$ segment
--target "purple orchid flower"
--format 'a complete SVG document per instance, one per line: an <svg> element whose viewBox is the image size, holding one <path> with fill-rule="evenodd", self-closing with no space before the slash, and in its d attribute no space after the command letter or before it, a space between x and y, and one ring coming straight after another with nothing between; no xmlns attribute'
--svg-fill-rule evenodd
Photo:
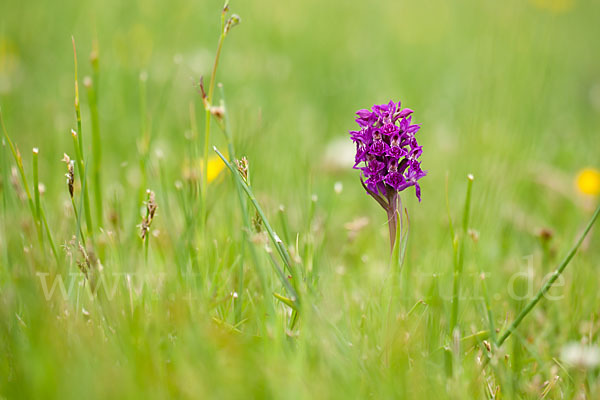
<svg viewBox="0 0 600 400"><path fill-rule="evenodd" d="M399 193L414 185L417 198L421 202L421 189L418 181L428 173L422 170L419 159L422 154L422 148L418 143L415 136L420 129L420 124L412 124L412 118L413 110L408 108L401 109L401 102L395 103L391 100L388 104L375 105L370 109L362 109L356 112L357 117L356 121L361 129L357 131L350 131L351 138L356 144L357 148L354 168L361 171L361 181L366 191L387 211L390 229L390 238L393 248L397 222L397 211L399 207Z"/></svg>

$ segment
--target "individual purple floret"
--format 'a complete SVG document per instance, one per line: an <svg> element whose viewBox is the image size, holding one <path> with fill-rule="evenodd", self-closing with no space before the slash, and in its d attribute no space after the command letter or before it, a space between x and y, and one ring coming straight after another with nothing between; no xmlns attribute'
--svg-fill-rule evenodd
<svg viewBox="0 0 600 400"><path fill-rule="evenodd" d="M391 100L388 104L374 105L371 110L365 109L358 110L356 121L360 128L356 131L350 131L351 139L356 143L355 169L361 170L361 181L367 192L378 201L387 212L390 226L390 238L393 246L397 221L396 213L398 209L399 193L409 187L414 186L417 198L421 202L421 191L418 181L427 174L421 168L421 162L418 160L422 153L422 148L418 143L415 137L420 128L420 124L412 124L412 116L413 110L406 108L402 110L400 101L396 104Z"/></svg>

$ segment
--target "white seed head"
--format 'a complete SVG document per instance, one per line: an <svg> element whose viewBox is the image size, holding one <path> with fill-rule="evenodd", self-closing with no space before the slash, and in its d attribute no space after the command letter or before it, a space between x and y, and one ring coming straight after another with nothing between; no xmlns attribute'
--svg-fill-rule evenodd
<svg viewBox="0 0 600 400"><path fill-rule="evenodd" d="M587 346L577 342L573 342L564 346L561 351L561 359L566 363L578 368L591 369L600 365L600 347L596 346Z"/></svg>
<svg viewBox="0 0 600 400"><path fill-rule="evenodd" d="M338 182L340 181L336 182L335 181L334 188L334 192L339 195L340 194L341 194L343 190L343 186L342 182Z"/></svg>

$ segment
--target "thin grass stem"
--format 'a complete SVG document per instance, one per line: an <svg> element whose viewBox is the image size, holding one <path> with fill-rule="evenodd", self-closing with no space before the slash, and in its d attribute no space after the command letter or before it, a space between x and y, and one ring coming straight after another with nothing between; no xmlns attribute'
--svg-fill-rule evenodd
<svg viewBox="0 0 600 400"><path fill-rule="evenodd" d="M498 340L497 345L501 346L517 328L523 320L533 309L550 289L554 283L567 267L588 234L600 214L600 206L599 204L584 230L577 241L570 250L554 272L552 274L536 295L517 316L515 319Z"/></svg>
<svg viewBox="0 0 600 400"><path fill-rule="evenodd" d="M79 89L78 82L78 66L76 49L74 37L72 35L72 40L74 60L74 73L75 95L75 104L74 102L76 117L77 129L78 135L79 133L78 144L80 153L83 154L83 146L82 127L80 107Z"/></svg>
<svg viewBox="0 0 600 400"><path fill-rule="evenodd" d="M138 144L139 164L139 169L141 177L138 192L137 204L143 203L146 195L146 189L148 185L148 164L150 147L151 143L150 130L148 119L147 94L147 84L148 76L146 72L141 72L139 76L139 98L140 128Z"/></svg>
<svg viewBox="0 0 600 400"><path fill-rule="evenodd" d="M201 190L201 202L203 207L201 225L203 229L206 222L207 214L206 204L207 200L208 180L208 158L210 141L211 119L211 110L218 67L223 44L228 32L226 28L226 16L228 11L229 11L228 0L225 0L221 15L221 28L219 37L214 61L211 73L208 92L203 100L205 108L205 124L204 147L203 157L204 156Z"/></svg>
<svg viewBox="0 0 600 400"><path fill-rule="evenodd" d="M481 281L482 285L482 289L484 300L488 320L490 336L493 342L496 343L497 340L496 331L493 313L491 306L491 302L486 281L487 277L482 273Z"/></svg>
<svg viewBox="0 0 600 400"><path fill-rule="evenodd" d="M75 95L75 108L77 128L76 134L73 135L76 142L75 150L80 174L80 181L82 185L82 193L84 205L84 213L86 220L86 226L88 235L93 241L93 229L90 205L88 190L86 186L82 184L86 179L85 174L86 171L84 167L84 152L82 127L79 92L78 79L78 68L76 48L74 37L72 37L72 41L74 58L74 73Z"/></svg>
<svg viewBox="0 0 600 400"><path fill-rule="evenodd" d="M87 90L88 99L91 121L92 143L92 174L94 197L96 223L101 227L103 223L103 205L102 182L101 176L102 156L102 149L100 131L96 80L99 72L94 71L95 80L89 77L85 79L84 84Z"/></svg>
<svg viewBox="0 0 600 400"><path fill-rule="evenodd" d="M32 217L38 233L38 237L42 235L41 230L41 226L37 223L35 203L34 203L28 183L24 169L21 155L17 148L16 148L8 135L3 119L1 111L0 112L0 125L2 125L3 134L6 141L9 145L12 154L17 166L22 182L24 191L25 191L29 206Z"/></svg>
<svg viewBox="0 0 600 400"><path fill-rule="evenodd" d="M39 181L39 166L38 168L39 160L39 148L33 148L32 153L33 175L33 186L34 198L35 210L36 216L35 214L36 223L39 227L38 232L39 236L39 240L43 247L43 236L41 227L42 227L40 200Z"/></svg>
<svg viewBox="0 0 600 400"><path fill-rule="evenodd" d="M454 267L453 284L452 306L450 324L451 332L458 328L458 319L460 299L460 285L462 276L464 259L464 244L467 233L469 218L471 200L471 196L473 180L473 176L469 174L468 177L466 197L463 216L462 231L462 236L460 240L460 246Z"/></svg>
<svg viewBox="0 0 600 400"><path fill-rule="evenodd" d="M235 185L241 211L244 226L243 233L243 239L240 245L240 261L237 272L237 290L238 296L234 301L234 310L236 323L241 322L242 314L244 286L244 260L246 244L249 247L251 252L255 252L250 241L250 237L249 233L251 228L250 219L247 210L247 205L242 193L242 189L240 185L234 177L232 177ZM229 129L228 113L226 112L223 85L219 83L219 87L221 94L221 105L224 111L221 126L223 132L227 143L229 155L230 159L235 159L235 150ZM256 254L252 254L251 256L255 262L257 269L261 269L258 273L261 284L265 290L265 301L270 302L262 269L258 263Z"/></svg>
<svg viewBox="0 0 600 400"><path fill-rule="evenodd" d="M40 226L39 231L40 244L44 245L43 236L42 232L44 228L52 252L58 265L60 261L56 247L44 212L41 203L39 185L39 160L38 162L39 154L39 149L35 148L33 150L33 172L34 190L35 206L37 215L37 219L36 223Z"/></svg>
<svg viewBox="0 0 600 400"><path fill-rule="evenodd" d="M82 208L86 219L87 234L92 239L92 230L91 213L89 207L89 199L87 187L87 182L86 167L84 164L83 157L80 150L79 145L80 142L78 138L80 136L73 129L71 132L72 136L74 149L76 156L76 161L77 169L79 173L79 178L81 186L82 198L82 205L78 208L81 210Z"/></svg>
<svg viewBox="0 0 600 400"><path fill-rule="evenodd" d="M0 166L2 173L2 185L0 187L2 193L3 218L2 222L4 233L3 231L4 236L5 256L6 266L11 265L10 261L11 257L9 249L10 248L8 232L8 204L7 187L9 178L8 177L8 172L9 166L8 161L8 157L6 153L6 141L3 136L0 141L1 146L0 151Z"/></svg>
<svg viewBox="0 0 600 400"><path fill-rule="evenodd" d="M270 299L270 293L265 272L259 260L254 247L252 243L250 233L252 229L251 221L248 212L247 203L244 197L242 187L234 175L232 177L235 185L241 212L244 227L242 231L243 237L243 241L240 249L241 261L238 270L238 295L236 313L236 319L241 318L241 310L243 302L243 298L241 294L244 290L243 286L244 278L243 263L246 246L249 250L251 258L257 272L266 304L268 314L273 314L273 305ZM230 130L229 117L226 107L223 85L219 84L221 99L221 106L224 111L221 127L227 143L229 155L230 158L235 159L235 149ZM246 181L250 183L250 170L248 167L247 172Z"/></svg>
<svg viewBox="0 0 600 400"><path fill-rule="evenodd" d="M202 214L203 226L207 217L206 202L207 204L208 176L208 158L210 141L211 119L211 111L210 109L212 102L217 69L225 36L222 30L218 43L209 85L209 89L206 100L205 109L205 131L204 140L203 163L203 167L201 193L203 207Z"/></svg>
<svg viewBox="0 0 600 400"><path fill-rule="evenodd" d="M71 202L74 213L76 220L77 230L79 237L85 247L86 243L85 236L82 230L80 217L73 197L71 197Z"/></svg>
<svg viewBox="0 0 600 400"><path fill-rule="evenodd" d="M221 153L216 147L213 147L214 150L227 166L235 177L237 182L239 183L246 193L251 202L261 218L268 234L273 244L283 261L285 266L291 275L295 286L297 285L299 276L294 264L292 264L291 259L282 241L272 228L265 214L256 199L251 189L241 177L236 169ZM284 280L283 284L286 285L286 281Z"/></svg>

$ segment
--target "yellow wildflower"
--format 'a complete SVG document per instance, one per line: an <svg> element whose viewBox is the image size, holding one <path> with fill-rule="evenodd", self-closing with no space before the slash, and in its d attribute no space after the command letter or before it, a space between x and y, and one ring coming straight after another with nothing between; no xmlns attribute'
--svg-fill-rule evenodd
<svg viewBox="0 0 600 400"><path fill-rule="evenodd" d="M583 168L578 174L575 182L576 186L580 193L587 195L600 195L600 171L596 169L592 168Z"/></svg>
<svg viewBox="0 0 600 400"><path fill-rule="evenodd" d="M185 180L194 182L198 182L202 175L204 170L204 158L197 158L192 162L186 158L183 163L182 173ZM209 156L207 166L208 166L207 181L210 184L218 178L225 167L225 165L221 159L217 155Z"/></svg>
<svg viewBox="0 0 600 400"><path fill-rule="evenodd" d="M207 169L207 182L210 183L214 181L218 177L225 167L224 163L218 156L214 155L208 158ZM201 165L203 168L203 161L201 161Z"/></svg>

